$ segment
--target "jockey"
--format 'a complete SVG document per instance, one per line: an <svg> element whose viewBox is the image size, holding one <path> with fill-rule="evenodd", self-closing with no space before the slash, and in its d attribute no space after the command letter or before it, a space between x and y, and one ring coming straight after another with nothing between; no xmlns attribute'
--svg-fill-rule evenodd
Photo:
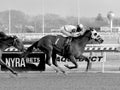
<svg viewBox="0 0 120 90"><path fill-rule="evenodd" d="M72 39L72 37L77 37L84 34L85 30L83 25L81 24L75 26L71 25L66 25L62 27L61 27L60 31L63 35L63 36L68 38L65 43L64 47L68 46L70 43Z"/></svg>
<svg viewBox="0 0 120 90"><path fill-rule="evenodd" d="M83 25L81 24L75 26L71 25L66 25L62 27L61 28L60 30L63 35L63 36L68 37L77 37L81 35L83 35L85 30Z"/></svg>

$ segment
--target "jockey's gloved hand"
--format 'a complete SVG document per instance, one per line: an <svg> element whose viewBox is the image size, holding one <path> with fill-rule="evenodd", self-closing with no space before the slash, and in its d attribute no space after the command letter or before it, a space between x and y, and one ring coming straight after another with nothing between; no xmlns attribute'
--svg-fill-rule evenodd
<svg viewBox="0 0 120 90"><path fill-rule="evenodd" d="M75 37L78 37L80 34L81 33L77 32L72 34L74 38Z"/></svg>

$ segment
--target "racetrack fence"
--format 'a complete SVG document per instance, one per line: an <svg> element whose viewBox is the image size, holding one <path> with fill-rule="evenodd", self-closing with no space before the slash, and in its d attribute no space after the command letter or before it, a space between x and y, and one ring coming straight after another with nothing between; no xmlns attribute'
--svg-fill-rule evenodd
<svg viewBox="0 0 120 90"><path fill-rule="evenodd" d="M98 71L102 72L109 71L119 71L120 63L120 51L119 53L120 47L120 34L118 33L110 33L110 32L108 33L102 32L100 33L104 40L104 43L102 44L89 44L86 46L84 55L91 59L91 71ZM26 48L30 46L28 43L28 42L32 42L29 44L31 44L35 41L39 39L45 35L51 34L56 35L58 34L56 33L44 33L46 34L38 33L19 33L15 34L17 33L13 33L9 35L16 35L21 39L22 39L23 42L26 42L27 40L27 44L25 44L25 46ZM68 64L73 65L68 61L70 60L67 60L60 56L58 56L57 59L58 63L62 66L64 67L64 64ZM79 69L80 71L84 71L86 66L86 62L84 60L80 59L81 60L77 60L77 61L79 65ZM15 53L13 52L17 53L16 52L20 54L22 53L20 52L18 52L17 49L13 48L8 48L8 50L7 48L3 54L9 53L10 54ZM18 64L22 61L18 61L23 59L15 60L17 58L15 57L11 59L11 63L12 61L16 61L13 63L17 65L17 66L21 66L21 64ZM31 59L31 63L34 63L36 66L40 63L38 62L36 63L37 60L35 59L32 61ZM48 69L49 69L49 67L45 68ZM36 57L31 57L33 58L37 57L35 56ZM15 66L14 64L13 66Z"/></svg>
<svg viewBox="0 0 120 90"><path fill-rule="evenodd" d="M119 71L120 64L120 60L118 59L120 59L119 44L110 44L112 45L108 44L89 44L85 47L85 51L84 55L88 57L90 59L91 63L91 67L90 71L104 72L109 71ZM26 59L26 61L23 59L18 56L22 53L20 51L19 53L17 49L12 47L13 48L10 48L6 49L4 53L3 54L4 60L7 65L13 68L15 69L13 70L21 70L25 71L23 70L30 71L39 71L41 67L44 71L45 69L47 70L51 71L52 69L50 67L46 66L46 69L44 65L45 63L46 62L42 62L43 64L40 64L39 64L41 60L44 61L46 60L44 60L45 58L45 54L41 52L33 52L28 59ZM64 57L58 55L57 58L56 58L59 65L67 70L64 66L66 64L73 65L69 60L64 58ZM86 67L86 61L85 63L84 59L78 59L77 62L79 66L78 71L84 71ZM5 70L3 66L1 69L2 71L6 70L6 68ZM25 45L26 48L30 46L31 45ZM27 60L28 65L25 63ZM16 54L17 52L17 56Z"/></svg>

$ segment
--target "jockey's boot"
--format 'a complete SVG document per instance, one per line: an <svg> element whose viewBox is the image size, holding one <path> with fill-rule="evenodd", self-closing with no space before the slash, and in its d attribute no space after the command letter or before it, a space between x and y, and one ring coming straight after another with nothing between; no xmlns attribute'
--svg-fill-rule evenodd
<svg viewBox="0 0 120 90"><path fill-rule="evenodd" d="M67 39L64 45L63 50L63 55L66 55L69 50L70 45L72 40L72 37L67 37Z"/></svg>

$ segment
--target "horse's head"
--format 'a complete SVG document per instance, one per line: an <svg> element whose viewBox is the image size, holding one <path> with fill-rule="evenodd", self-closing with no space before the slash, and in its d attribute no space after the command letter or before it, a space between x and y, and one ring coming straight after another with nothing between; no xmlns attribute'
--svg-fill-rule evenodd
<svg viewBox="0 0 120 90"><path fill-rule="evenodd" d="M99 43L103 43L103 41L104 41L100 35L95 29L91 28L90 27L91 35L91 39L93 39L97 42Z"/></svg>
<svg viewBox="0 0 120 90"><path fill-rule="evenodd" d="M13 40L12 45L13 46L19 50L20 51L24 52L25 50L24 46L22 42L18 37L14 35L15 36L11 36L12 40Z"/></svg>

